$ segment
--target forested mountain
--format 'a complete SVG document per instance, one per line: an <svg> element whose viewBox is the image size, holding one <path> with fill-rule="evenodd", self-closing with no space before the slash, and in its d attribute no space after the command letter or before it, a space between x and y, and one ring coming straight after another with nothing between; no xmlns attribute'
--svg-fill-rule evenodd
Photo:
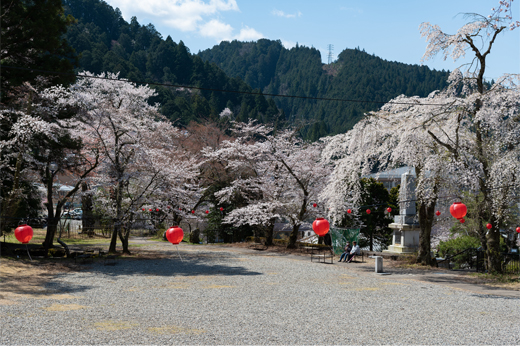
<svg viewBox="0 0 520 346"><path fill-rule="evenodd" d="M280 41L262 39L255 42L223 42L198 54L204 61L215 63L230 76L241 78L253 88L259 88L263 93L343 99L369 102L318 101L306 99L274 97L276 104L283 109L291 121L300 120L308 121L312 124L303 131L307 138L314 139L330 133L334 134L344 132L352 127L366 111L378 109L382 104L370 101L385 102L401 94L425 96L434 90L441 89L445 86L448 73L431 70L427 67L387 61L358 49L346 49L339 54L337 61L329 65L322 63L320 53L317 49L297 45L291 49L284 48Z"/></svg>
<svg viewBox="0 0 520 346"><path fill-rule="evenodd" d="M65 37L68 42L76 51L79 56L79 71L85 70L96 73L107 72L120 72L119 76L136 81L182 85L224 90L255 91L238 77L230 78L218 67L192 54L182 41L176 42L169 36L164 40L152 25L140 25L134 16L129 23L124 20L119 9L115 9L102 0L63 0L66 15L70 14L78 21L69 27ZM160 94L151 101L160 103L163 114L182 125L187 125L190 121L219 120L219 114L228 106L239 120L246 120L250 117L265 122L278 122L286 117L276 106L273 100L267 100L262 96L178 88L163 86L153 86Z"/></svg>
<svg viewBox="0 0 520 346"><path fill-rule="evenodd" d="M178 88L165 86L154 86L159 94L151 101L161 103L161 113L182 125L187 125L190 121L219 120L219 115L225 107L231 109L236 119L242 121L252 118L277 124L285 122L311 124L301 129L305 137L314 140L324 135L340 133L350 129L365 112L378 109L381 104L400 94L424 96L434 90L444 88L447 76L446 72L433 71L426 67L387 61L358 49L346 49L338 56L338 60L330 65L323 64L318 49L299 46L289 49L284 48L280 41L262 39L255 42L224 42L196 55L192 54L181 40L177 43L169 36L164 40L152 24L141 25L134 16L129 23L122 18L121 12L101 0L63 0L66 14L71 14L78 21L69 27L65 38L79 55L80 69L96 73L107 72L120 72L120 76L135 81L182 85L213 89L328 98L354 100L363 102L323 101L300 98L266 98L262 96Z"/></svg>

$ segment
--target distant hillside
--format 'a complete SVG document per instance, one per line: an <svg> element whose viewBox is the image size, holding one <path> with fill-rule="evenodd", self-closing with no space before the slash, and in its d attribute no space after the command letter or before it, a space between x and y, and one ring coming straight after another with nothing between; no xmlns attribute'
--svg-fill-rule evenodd
<svg viewBox="0 0 520 346"><path fill-rule="evenodd" d="M256 42L223 42L198 54L204 61L214 63L225 71L229 76L241 78L252 87L261 89L265 93L367 101L376 101L385 102L401 94L424 96L435 90L445 88L448 72L431 70L427 67L387 61L358 49L346 49L339 54L337 61L329 65L323 64L318 49L298 46L289 50L283 47L280 41L262 39ZM366 103L354 102L321 101L275 97L276 105L284 110L291 122L300 119L314 123L303 132L308 139L316 139L324 135L344 132L351 128L365 112L378 109L382 104L371 102Z"/></svg>
<svg viewBox="0 0 520 346"><path fill-rule="evenodd" d="M63 0L65 12L77 19L77 23L71 26L66 35L66 39L79 55L80 69L96 73L107 72L120 72L120 77L138 81L194 86L198 87L225 90L253 91L254 90L239 78L230 78L218 66L203 61L200 57L191 54L182 41L176 42L169 36L164 40L151 23L146 26L140 25L134 16L129 24L123 19L119 10L113 8L102 0ZM246 120L250 117L265 122L277 122L284 121L285 117L272 100L267 100L262 96L256 96L208 91L182 90L170 87L155 87L159 95L151 101L161 103L161 112L171 119L182 125L187 125L190 121L219 120L219 115L225 107L230 108L239 120Z"/></svg>

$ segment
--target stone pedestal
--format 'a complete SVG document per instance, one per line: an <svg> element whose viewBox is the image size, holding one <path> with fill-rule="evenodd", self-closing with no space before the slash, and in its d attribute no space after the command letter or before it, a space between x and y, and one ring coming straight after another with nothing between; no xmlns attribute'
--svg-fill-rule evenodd
<svg viewBox="0 0 520 346"><path fill-rule="evenodd" d="M415 179L410 173L404 173L401 178L400 203L400 214L394 217L394 223L390 224L389 227L394 230L392 242L388 250L384 250L384 252L391 253L413 253L417 251L419 246L419 241L420 227L416 220L415 195Z"/></svg>
<svg viewBox="0 0 520 346"><path fill-rule="evenodd" d="M419 246L419 239L420 229L418 225L411 224L401 224L393 223L388 226L394 230L392 244L387 248L389 249L382 252L393 253L413 253L417 251Z"/></svg>

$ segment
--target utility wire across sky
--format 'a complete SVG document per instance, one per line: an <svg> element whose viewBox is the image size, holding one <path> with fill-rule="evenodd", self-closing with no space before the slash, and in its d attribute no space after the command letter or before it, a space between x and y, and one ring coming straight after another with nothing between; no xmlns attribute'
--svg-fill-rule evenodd
<svg viewBox="0 0 520 346"><path fill-rule="evenodd" d="M247 91L228 90L222 89L199 87L166 83L150 82L145 82L126 79L120 79L97 76L90 76L86 75L69 73L38 69L1 65L1 68L15 69L38 72L55 75L73 76L77 78L85 78L117 81L135 83L135 84L160 86L207 91L253 95L258 95L274 97L279 97L297 99L302 99L324 101L349 102L354 103L362 103L389 104L393 104L423 106L447 106L450 104L438 103L433 103L425 104L417 102L403 102L363 100L346 99L336 98L313 97L309 96L286 95Z"/></svg>

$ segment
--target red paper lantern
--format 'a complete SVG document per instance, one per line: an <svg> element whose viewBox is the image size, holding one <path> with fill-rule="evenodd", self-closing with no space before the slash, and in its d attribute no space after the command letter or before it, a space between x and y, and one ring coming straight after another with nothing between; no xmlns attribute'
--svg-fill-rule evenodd
<svg viewBox="0 0 520 346"><path fill-rule="evenodd" d="M195 212L195 210L192 210L191 213L194 214Z"/></svg>
<svg viewBox="0 0 520 346"><path fill-rule="evenodd" d="M156 208L156 212L159 212L159 208Z"/></svg>
<svg viewBox="0 0 520 346"><path fill-rule="evenodd" d="M326 219L322 218L318 218L313 222L312 227L314 232L319 236L323 236L329 232L330 226L329 222Z"/></svg>
<svg viewBox="0 0 520 346"><path fill-rule="evenodd" d="M441 214L441 212L440 211L436 211L435 215L436 214L438 216L442 215Z"/></svg>
<svg viewBox="0 0 520 346"><path fill-rule="evenodd" d="M173 226L166 231L166 236L167 240L173 244L178 244L182 241L184 234L182 229L178 226Z"/></svg>
<svg viewBox="0 0 520 346"><path fill-rule="evenodd" d="M33 235L33 228L25 224L18 226L15 230L15 238L23 244L29 243L28 242L32 239Z"/></svg>
<svg viewBox="0 0 520 346"><path fill-rule="evenodd" d="M491 229L492 228L492 224L488 223L486 226L487 229Z"/></svg>
<svg viewBox="0 0 520 346"><path fill-rule="evenodd" d="M517 233L520 233L520 227L517 227L516 230Z"/></svg>
<svg viewBox="0 0 520 346"><path fill-rule="evenodd" d="M209 212L209 210L206 210L205 213L208 214Z"/></svg>
<svg viewBox="0 0 520 346"><path fill-rule="evenodd" d="M351 214L352 212L351 208L350 210L349 208L347 211L348 214Z"/></svg>
<svg viewBox="0 0 520 346"><path fill-rule="evenodd" d="M150 207L149 211L152 212L152 209Z"/></svg>
<svg viewBox="0 0 520 346"><path fill-rule="evenodd" d="M220 207L220 211L223 211L225 209L222 207Z"/></svg>
<svg viewBox="0 0 520 346"><path fill-rule="evenodd" d="M461 222L459 223L463 223L466 221L464 220L466 219L462 218L458 220Z"/></svg>
<svg viewBox="0 0 520 346"><path fill-rule="evenodd" d="M145 211L145 208L142 208L142 211Z"/></svg>
<svg viewBox="0 0 520 346"><path fill-rule="evenodd" d="M467 215L467 207L461 202L454 202L450 207L450 212L453 217L457 219L460 219Z"/></svg>
<svg viewBox="0 0 520 346"><path fill-rule="evenodd" d="M368 208L366 211L367 214L370 214L371 212L370 208L369 210Z"/></svg>
<svg viewBox="0 0 520 346"><path fill-rule="evenodd" d="M388 213L391 213L392 211L393 210L389 207L386 209Z"/></svg>
<svg viewBox="0 0 520 346"><path fill-rule="evenodd" d="M314 202L313 207L316 208L317 206L316 202L315 204Z"/></svg>

